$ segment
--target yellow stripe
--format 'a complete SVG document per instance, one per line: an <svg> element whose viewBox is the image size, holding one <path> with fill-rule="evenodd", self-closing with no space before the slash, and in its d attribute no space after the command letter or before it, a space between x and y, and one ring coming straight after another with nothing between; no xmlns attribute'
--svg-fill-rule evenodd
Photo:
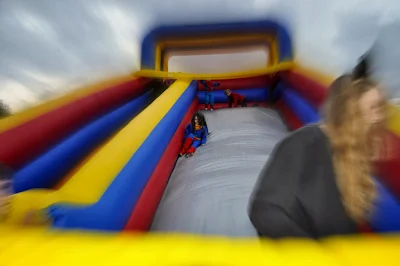
<svg viewBox="0 0 400 266"><path fill-rule="evenodd" d="M217 37L213 36L209 36L202 38L194 37L196 38L184 38L168 40L162 40L156 45L162 49L174 47L186 47L190 48L194 46L213 46L219 44L227 44L247 42L261 42L270 43L274 39L272 35L260 34L254 35L232 36L223 36Z"/></svg>
<svg viewBox="0 0 400 266"><path fill-rule="evenodd" d="M156 60L155 58L156 63L155 66L155 70L161 70L161 58L162 50L158 45L156 48Z"/></svg>
<svg viewBox="0 0 400 266"><path fill-rule="evenodd" d="M400 108L399 106L391 105L390 108L390 114L388 124L388 129L390 130L398 136L400 137Z"/></svg>
<svg viewBox="0 0 400 266"><path fill-rule="evenodd" d="M400 236L394 236L333 238L318 242L307 240L288 239L279 241L251 239L235 239L181 235L153 235L135 236L128 234L94 234L75 232L71 233L63 232L44 232L37 230L3 227L0 231L0 256L2 265L24 266L29 265L53 266L90 265L100 266L105 265L176 266L181 265L232 266L273 265L298 266L302 265L313 266L370 266L382 265L389 266L397 266L400 259Z"/></svg>
<svg viewBox="0 0 400 266"><path fill-rule="evenodd" d="M0 120L0 133L29 121L39 116L68 104L84 97L95 92L115 85L124 83L132 80L132 76L124 76L108 80L78 89L75 91L59 98L43 103L39 105L22 111L17 113L10 117Z"/></svg>
<svg viewBox="0 0 400 266"><path fill-rule="evenodd" d="M28 191L16 194L12 198L12 211L8 223L20 223L30 209L37 210L45 208L52 204L59 202L67 203L90 204L97 202L107 188L133 155L146 139L159 122L168 112L190 84L189 80L186 81L177 81L148 107L138 115L126 126L110 141L103 147L89 160L57 191L53 191L40 189Z"/></svg>
<svg viewBox="0 0 400 266"><path fill-rule="evenodd" d="M274 36L272 40L270 42L270 52L268 66L272 66L278 64L279 62L279 52L276 37Z"/></svg>
<svg viewBox="0 0 400 266"><path fill-rule="evenodd" d="M146 70L142 70L135 73L134 75L140 77L158 78L169 79L228 79L252 77L269 74L280 71L289 70L293 68L294 64L290 62L283 62L274 66L253 70L252 71L236 72L217 74L206 74L184 73L168 72L164 71Z"/></svg>
<svg viewBox="0 0 400 266"><path fill-rule="evenodd" d="M168 72L169 58L170 60L171 56L170 53L165 53L163 57L163 66L162 70ZM157 68L157 65L156 66Z"/></svg>
<svg viewBox="0 0 400 266"><path fill-rule="evenodd" d="M298 63L296 63L296 65L293 71L314 81L326 87L326 88L330 86L330 85L335 79L334 77L321 73L321 72L311 68L305 67Z"/></svg>

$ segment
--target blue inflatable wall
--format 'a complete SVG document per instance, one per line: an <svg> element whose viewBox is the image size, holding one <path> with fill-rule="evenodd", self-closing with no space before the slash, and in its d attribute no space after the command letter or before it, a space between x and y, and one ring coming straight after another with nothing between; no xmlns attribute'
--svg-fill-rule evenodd
<svg viewBox="0 0 400 266"><path fill-rule="evenodd" d="M155 69L156 48L158 40L169 39L185 36L186 37L209 36L217 36L223 34L245 35L248 34L270 34L271 32L276 33L277 44L279 53L279 62L289 61L293 61L292 42L288 30L282 25L274 21L264 20L262 21L251 21L236 23L203 24L201 25L179 25L161 26L151 30L149 34L145 36L142 43L141 62L141 69Z"/></svg>
<svg viewBox="0 0 400 266"><path fill-rule="evenodd" d="M76 228L98 230L109 230L116 231L123 230L142 192L163 154L166 148L196 95L197 89L197 82L193 81L167 114L159 123L149 136L118 175L98 202L89 206L71 206L60 204L49 207L49 214L53 221L53 227L60 228Z"/></svg>
<svg viewBox="0 0 400 266"><path fill-rule="evenodd" d="M150 91L108 114L96 120L87 126L83 128L23 168L15 174L13 186L14 192L16 193L35 188L51 188L75 166L100 144L111 136L120 128L130 120L138 113L144 109L149 102L152 91Z"/></svg>
<svg viewBox="0 0 400 266"><path fill-rule="evenodd" d="M301 122L305 125L315 123L320 121L320 117L317 111L305 100L296 92L292 89L281 84L279 86L281 91L283 100L286 105L295 113Z"/></svg>
<svg viewBox="0 0 400 266"><path fill-rule="evenodd" d="M376 232L386 233L393 232L400 232L400 203L397 198L393 195L376 179L377 186L378 192L378 196L377 200L375 204L375 209L373 212L371 219L371 228Z"/></svg>
<svg viewBox="0 0 400 266"><path fill-rule="evenodd" d="M246 97L247 102L266 102L268 99L268 89L264 88L255 88L255 89L233 90L232 91ZM214 99L215 103L228 103L228 99L226 95L225 96L224 91L218 90L214 92ZM205 103L205 92L203 91L198 91L197 94L199 101L200 105Z"/></svg>

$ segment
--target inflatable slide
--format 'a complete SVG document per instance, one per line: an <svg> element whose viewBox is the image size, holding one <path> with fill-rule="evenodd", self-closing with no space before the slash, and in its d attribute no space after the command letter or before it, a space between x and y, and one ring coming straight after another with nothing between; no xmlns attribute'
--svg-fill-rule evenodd
<svg viewBox="0 0 400 266"><path fill-rule="evenodd" d="M0 245L10 247L1 251L2 261L14 265L23 265L27 261L46 265L82 263L102 265L131 263L143 265L220 265L277 264L294 265L315 263L321 265L359 265L365 257L365 265L383 258L398 258L399 238L395 236L328 240L320 244L306 241L259 242L247 217L246 208L250 191L261 168L276 143L291 131L320 119L318 111L325 97L330 78L300 67L294 60L293 44L288 30L276 21L256 21L251 22L186 26L163 26L154 29L147 34L142 43L142 70L132 76L85 89L0 121L0 160L11 166L15 172L14 193L6 227L2 227ZM271 50L265 68L245 72L217 74L167 72L169 51L212 46L245 45L251 43L263 44ZM395 156L378 164L376 177L381 193L379 213L375 214L369 229L377 233L394 233L400 231L400 110L393 106L388 127L388 135L393 145ZM210 127L209 143L197 151L196 160L184 158L177 160L185 128L195 111L204 109L204 89L198 81L203 79L218 80L221 84L215 93L216 108L215 112L204 112ZM226 88L241 92L254 107L229 109L222 91ZM18 233L9 229L22 224L27 214L34 212L49 222L37 231L18 228ZM151 103L152 79L174 79L172 85ZM181 233L168 236L132 236L128 231L145 233L149 231ZM105 235L75 233L66 230L108 231ZM251 240L222 240L220 237L251 237ZM185 236L192 233L217 236L213 238ZM273 98L276 103L270 109L268 102ZM23 253L25 258L18 258L17 253ZM124 231L122 235L112 233Z"/></svg>

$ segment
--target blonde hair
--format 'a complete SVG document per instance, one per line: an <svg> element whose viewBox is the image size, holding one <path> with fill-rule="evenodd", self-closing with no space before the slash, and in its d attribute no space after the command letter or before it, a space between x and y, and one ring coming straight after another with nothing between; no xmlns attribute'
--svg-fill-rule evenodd
<svg viewBox="0 0 400 266"><path fill-rule="evenodd" d="M369 141L369 131L361 112L359 104L359 100L363 94L373 89L379 89L377 84L373 81L367 78L363 78L355 80L352 75L344 75L333 82L330 88L328 96L324 107L325 123L331 142L333 153L333 162L336 173L338 186L341 193L343 204L350 217L357 222L361 221L366 217L373 207L373 203L376 197L376 186L371 177L372 171L372 164L371 160L373 151Z"/></svg>

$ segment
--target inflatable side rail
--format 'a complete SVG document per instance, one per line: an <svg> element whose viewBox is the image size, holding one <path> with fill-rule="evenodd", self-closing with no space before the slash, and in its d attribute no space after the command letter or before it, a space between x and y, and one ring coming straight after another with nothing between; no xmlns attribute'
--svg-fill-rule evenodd
<svg viewBox="0 0 400 266"><path fill-rule="evenodd" d="M52 100L46 101L38 105L16 113L9 117L0 120L0 133L22 124L35 118L59 108L66 105L79 100L92 94L98 92L114 87L122 86L127 85L132 82L135 82L132 76L122 76L97 82L97 83L79 88L74 88L71 92L59 97ZM151 80L141 80L145 83Z"/></svg>
<svg viewBox="0 0 400 266"><path fill-rule="evenodd" d="M253 239L234 240L225 238L201 237L182 235L171 235L93 234L74 232L37 231L26 229L13 230L2 227L0 231L0 247L1 265L25 266L30 265L76 265L139 265L155 265L162 266L166 265L187 266L191 265L220 266L280 265L291 266L305 265L309 266L318 265L324 266L339 265L343 266L378 265L392 266L399 265L400 257L400 236L363 236L343 238L334 238L317 242L305 240L295 240L291 239L278 241Z"/></svg>

